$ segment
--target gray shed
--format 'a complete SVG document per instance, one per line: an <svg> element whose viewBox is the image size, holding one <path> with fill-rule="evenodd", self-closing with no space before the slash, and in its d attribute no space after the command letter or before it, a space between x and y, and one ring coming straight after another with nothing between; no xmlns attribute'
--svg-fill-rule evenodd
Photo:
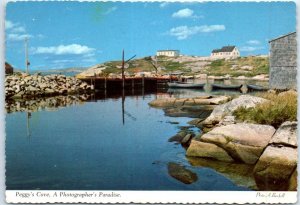
<svg viewBox="0 0 300 205"><path fill-rule="evenodd" d="M270 59L269 84L271 89L277 89L281 90L290 89L297 89L297 41L296 32L292 32L269 41L270 47Z"/></svg>

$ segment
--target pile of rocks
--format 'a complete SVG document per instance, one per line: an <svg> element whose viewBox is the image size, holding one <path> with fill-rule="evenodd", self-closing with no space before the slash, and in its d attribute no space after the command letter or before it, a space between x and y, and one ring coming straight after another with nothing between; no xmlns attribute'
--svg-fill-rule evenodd
<svg viewBox="0 0 300 205"><path fill-rule="evenodd" d="M32 75L28 75L22 74L24 75L10 75L5 78L5 93L6 99L13 98L11 99L25 98L29 98L41 96L51 96L69 94L87 93L91 91L91 86L84 82L73 77L69 77L62 75L50 75L42 76L38 74Z"/></svg>

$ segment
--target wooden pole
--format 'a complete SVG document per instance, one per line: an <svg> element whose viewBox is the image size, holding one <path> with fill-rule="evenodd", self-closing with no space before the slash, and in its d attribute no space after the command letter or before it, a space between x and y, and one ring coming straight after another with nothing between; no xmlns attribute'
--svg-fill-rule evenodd
<svg viewBox="0 0 300 205"><path fill-rule="evenodd" d="M134 94L134 78L132 78L132 94Z"/></svg>
<svg viewBox="0 0 300 205"><path fill-rule="evenodd" d="M125 83L124 68L125 64L124 59L124 50L123 48L122 55L122 86L123 90L125 87Z"/></svg>
<svg viewBox="0 0 300 205"><path fill-rule="evenodd" d="M124 126L125 123L125 92L123 88L122 95L122 122Z"/></svg>
<svg viewBox="0 0 300 205"><path fill-rule="evenodd" d="M29 68L28 53L28 39L26 36L25 41L25 59L26 73L29 74Z"/></svg>

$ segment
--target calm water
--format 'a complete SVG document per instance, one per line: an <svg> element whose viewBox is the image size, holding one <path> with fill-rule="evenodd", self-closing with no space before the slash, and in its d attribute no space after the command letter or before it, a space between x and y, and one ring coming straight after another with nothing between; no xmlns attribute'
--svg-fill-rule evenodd
<svg viewBox="0 0 300 205"><path fill-rule="evenodd" d="M156 98L156 94L141 96L126 96L124 104L124 124L122 114L122 97L110 98L73 105L53 111L42 110L32 113L28 121L26 112L16 112L7 114L6 121L6 181L7 189L45 189L51 190L55 189L70 190L250 190L239 183L234 178L240 179L241 176L234 177L223 172L223 164L219 170L220 164L211 164L196 162L191 162L185 156L185 149L179 144L168 142L168 139L179 131L179 126L184 126L192 119L183 117L175 118L165 116L163 110L149 107L147 103ZM168 175L168 162L174 162L181 165L198 175L198 180L190 185L185 184ZM187 93L176 93L176 95L183 96L198 95L199 93ZM180 124L171 124L170 121L175 121ZM200 94L206 94L202 90Z"/></svg>

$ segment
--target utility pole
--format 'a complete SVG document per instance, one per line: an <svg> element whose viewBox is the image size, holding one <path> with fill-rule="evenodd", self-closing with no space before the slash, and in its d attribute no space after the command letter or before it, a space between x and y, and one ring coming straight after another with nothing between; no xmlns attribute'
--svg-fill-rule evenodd
<svg viewBox="0 0 300 205"><path fill-rule="evenodd" d="M123 48L122 55L122 86L123 90L125 87L125 83L124 68L125 64L124 59L124 50Z"/></svg>
<svg viewBox="0 0 300 205"><path fill-rule="evenodd" d="M26 36L25 41L25 61L26 69L26 73L29 74L29 68L30 62L28 60L28 39Z"/></svg>

